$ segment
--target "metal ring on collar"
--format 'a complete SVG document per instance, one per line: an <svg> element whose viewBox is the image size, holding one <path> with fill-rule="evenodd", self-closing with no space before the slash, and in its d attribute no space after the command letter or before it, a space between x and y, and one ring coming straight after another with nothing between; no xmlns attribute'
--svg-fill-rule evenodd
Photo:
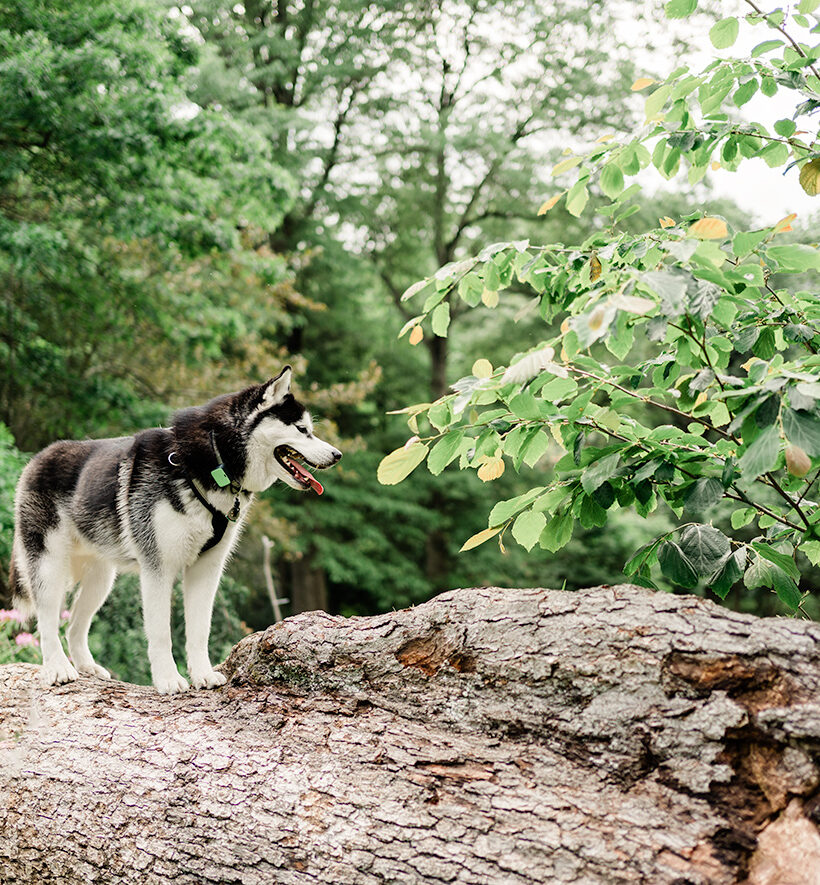
<svg viewBox="0 0 820 885"><path fill-rule="evenodd" d="M179 457L175 451L168 454L168 461L172 466L177 467L181 466L181 461L175 461L174 459Z"/></svg>

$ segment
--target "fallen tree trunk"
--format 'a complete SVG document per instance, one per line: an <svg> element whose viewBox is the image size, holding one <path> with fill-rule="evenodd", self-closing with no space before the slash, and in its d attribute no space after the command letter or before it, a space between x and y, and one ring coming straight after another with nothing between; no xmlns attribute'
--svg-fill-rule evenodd
<svg viewBox="0 0 820 885"><path fill-rule="evenodd" d="M484 588L449 592L415 608L375 617L345 619L318 612L299 615L241 641L223 667L230 679L223 689L163 698L148 688L86 679L64 687L41 688L34 665L0 666L0 882L11 883L334 883L598 883L816 885L820 880L820 624L737 615L702 600L619 586L576 592Z"/></svg>

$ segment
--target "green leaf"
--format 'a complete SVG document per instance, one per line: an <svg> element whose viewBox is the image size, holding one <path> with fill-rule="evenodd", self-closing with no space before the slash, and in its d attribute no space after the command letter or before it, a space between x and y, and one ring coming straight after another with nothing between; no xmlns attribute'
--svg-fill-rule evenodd
<svg viewBox="0 0 820 885"><path fill-rule="evenodd" d="M710 589L721 599L725 599L734 584L741 578L743 573L738 560L738 554L745 554L745 550L740 550L728 557L722 567L710 581L709 584Z"/></svg>
<svg viewBox="0 0 820 885"><path fill-rule="evenodd" d="M783 427L784 433L789 442L801 448L811 457L820 457L820 419L809 413L798 412L792 409L786 409L783 413Z"/></svg>
<svg viewBox="0 0 820 885"><path fill-rule="evenodd" d="M531 504L540 494L544 492L546 487L539 486L523 494L507 500L499 502L492 508L489 517L489 526L495 526L502 525L518 512Z"/></svg>
<svg viewBox="0 0 820 885"><path fill-rule="evenodd" d="M820 0L800 0L798 7L798 12L806 14L814 12L820 5Z"/></svg>
<svg viewBox="0 0 820 885"><path fill-rule="evenodd" d="M667 84L661 86L652 93L645 101L645 115L648 120L655 117L661 110L670 96L672 89L672 84Z"/></svg>
<svg viewBox="0 0 820 885"><path fill-rule="evenodd" d="M428 448L424 443L414 442L410 446L398 449L385 456L378 466L377 473L378 481L384 485L394 485L399 483L409 475L427 456Z"/></svg>
<svg viewBox="0 0 820 885"><path fill-rule="evenodd" d="M673 19L684 18L692 14L697 7L697 0L669 0L665 5L665 10L667 17Z"/></svg>
<svg viewBox="0 0 820 885"><path fill-rule="evenodd" d="M569 509L564 512L556 515L549 520L540 537L539 542L540 547L555 553L568 543L571 538L574 526L574 520Z"/></svg>
<svg viewBox="0 0 820 885"><path fill-rule="evenodd" d="M447 333L450 320L450 307L448 302L441 303L433 310L431 318L431 324L433 333L440 337L447 337Z"/></svg>
<svg viewBox="0 0 820 885"><path fill-rule="evenodd" d="M529 552L534 546L539 539L547 521L543 512L529 510L520 514L515 521L512 527L512 534L515 540Z"/></svg>
<svg viewBox="0 0 820 885"><path fill-rule="evenodd" d="M458 293L462 300L470 306L475 308L481 301L481 296L484 288L484 284L480 276L472 270L459 280L458 289Z"/></svg>
<svg viewBox="0 0 820 885"><path fill-rule="evenodd" d="M769 236L769 231L740 232L733 237L732 247L733 252L736 257L741 258L752 252L755 248Z"/></svg>
<svg viewBox="0 0 820 885"><path fill-rule="evenodd" d="M518 418L523 421L536 420L541 418L541 409L539 403L533 395L526 390L513 397L509 405L510 411Z"/></svg>
<svg viewBox="0 0 820 885"><path fill-rule="evenodd" d="M781 246L769 246L766 250L766 259L774 259L777 263L779 271L789 273L800 273L810 270L820 270L820 250L801 244L793 244Z"/></svg>
<svg viewBox="0 0 820 885"><path fill-rule="evenodd" d="M800 578L800 573L798 568L791 556L776 550L763 542L753 541L751 545L754 550L761 556L777 565L798 582Z"/></svg>
<svg viewBox="0 0 820 885"><path fill-rule="evenodd" d="M604 526L607 521L607 515L606 510L599 505L592 496L583 495L581 498L580 507L577 512L579 521L582 527L586 529L591 529Z"/></svg>
<svg viewBox="0 0 820 885"><path fill-rule="evenodd" d="M660 311L666 317L678 316L683 313L685 306L685 300L687 291L686 280L683 276L669 271L650 271L640 275L641 282L661 298Z"/></svg>
<svg viewBox="0 0 820 885"><path fill-rule="evenodd" d="M733 17L729 17L718 22L710 29L709 34L710 39L713 45L717 49L724 49L733 45L737 38L739 31L739 24L737 18Z"/></svg>
<svg viewBox="0 0 820 885"><path fill-rule="evenodd" d="M732 98L733 102L737 107L741 107L751 99L758 90L758 84L757 80L753 78L742 84L735 92Z"/></svg>
<svg viewBox="0 0 820 885"><path fill-rule="evenodd" d="M496 291L501 287L501 283L499 269L493 260L488 260L484 266L484 286L491 291Z"/></svg>
<svg viewBox="0 0 820 885"><path fill-rule="evenodd" d="M697 574L702 577L708 577L714 574L724 563L731 553L730 541L722 532L710 525L697 524L688 526L680 534L680 548L683 554Z"/></svg>
<svg viewBox="0 0 820 885"><path fill-rule="evenodd" d="M434 475L439 475L448 464L457 456L461 442L464 437L464 432L459 430L445 434L431 449L427 462L428 469Z"/></svg>
<svg viewBox="0 0 820 885"><path fill-rule="evenodd" d="M778 39L773 39L764 41L754 47L751 53L752 57L756 57L778 48L783 45L783 41ZM765 93L769 95L771 93Z"/></svg>
<svg viewBox="0 0 820 885"><path fill-rule="evenodd" d="M687 509L699 512L708 510L721 500L725 491L722 484L718 479L710 477L698 479L687 491L684 497L684 505Z"/></svg>
<svg viewBox="0 0 820 885"><path fill-rule="evenodd" d="M603 168L600 178L600 186L606 196L613 200L620 195L624 187L624 177L623 173L619 167L612 162Z"/></svg>
<svg viewBox="0 0 820 885"><path fill-rule="evenodd" d="M767 587L775 590L779 598L791 608L796 610L800 602L801 596L795 581L778 565L758 555L755 561L745 572L744 579L748 589L754 589L758 587Z"/></svg>
<svg viewBox="0 0 820 885"><path fill-rule="evenodd" d="M521 452L523 463L530 467L534 467L535 465L546 452L549 448L550 438L542 429L538 429L536 433L531 436L522 447Z"/></svg>
<svg viewBox="0 0 820 885"><path fill-rule="evenodd" d="M733 529L739 529L749 524L755 517L757 511L752 506L735 510L732 514L731 519L731 524Z"/></svg>
<svg viewBox="0 0 820 885"><path fill-rule="evenodd" d="M587 494L591 494L605 481L611 478L617 470L620 463L620 452L614 452L588 465L584 470L581 477L581 484L584 490Z"/></svg>
<svg viewBox="0 0 820 885"><path fill-rule="evenodd" d="M589 196L585 181L584 179L579 179L568 192L566 203L567 212L576 217L580 216L588 202Z"/></svg>
<svg viewBox="0 0 820 885"><path fill-rule="evenodd" d="M797 583L780 569L774 566L772 577L775 592L780 599L792 610L797 611L802 597Z"/></svg>
<svg viewBox="0 0 820 885"><path fill-rule="evenodd" d="M658 560L662 571L665 576L675 583L686 588L691 589L697 585L698 577L696 570L685 556L679 545L671 541L664 541L658 551Z"/></svg>
<svg viewBox="0 0 820 885"><path fill-rule="evenodd" d="M781 443L779 431L776 425L772 425L761 432L741 456L739 460L739 466L746 484L758 476L771 470L775 467L779 453Z"/></svg>
<svg viewBox="0 0 820 885"><path fill-rule="evenodd" d="M427 412L427 417L430 424L440 431L446 428L451 420L451 412L449 403L445 401L439 401L432 405Z"/></svg>
<svg viewBox="0 0 820 885"><path fill-rule="evenodd" d="M799 545L799 549L804 553L811 563L815 566L820 566L820 541L814 540L806 541Z"/></svg>
<svg viewBox="0 0 820 885"><path fill-rule="evenodd" d="M774 130L780 136L788 138L796 131L796 125L794 121L790 119L780 119L774 123Z"/></svg>

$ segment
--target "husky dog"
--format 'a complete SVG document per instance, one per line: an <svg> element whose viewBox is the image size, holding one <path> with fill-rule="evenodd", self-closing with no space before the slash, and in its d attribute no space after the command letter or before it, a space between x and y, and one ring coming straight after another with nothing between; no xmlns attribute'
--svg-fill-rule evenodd
<svg viewBox="0 0 820 885"><path fill-rule="evenodd" d="M89 623L109 593L117 572L138 571L153 684L162 695L185 691L189 683L179 675L172 655L170 621L172 586L182 572L188 670L194 688L219 686L226 678L210 666L208 642L213 604L223 567L237 539L254 495L280 480L295 489L323 492L321 484L303 465L326 469L342 458L338 449L314 436L310 415L290 392L291 368L287 365L275 379L176 413L170 429L152 429L118 439L56 442L32 458L21 475L15 501L15 527L10 582L16 606L37 615L43 659L42 678L48 685L76 680L79 674L109 678L109 673L92 659L88 644ZM65 654L58 635L58 623L66 595L78 583L66 635L71 662Z"/></svg>

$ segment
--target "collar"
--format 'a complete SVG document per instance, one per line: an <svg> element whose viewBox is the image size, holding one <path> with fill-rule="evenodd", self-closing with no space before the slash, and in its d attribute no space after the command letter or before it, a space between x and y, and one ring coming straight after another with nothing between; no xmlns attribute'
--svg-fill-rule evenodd
<svg viewBox="0 0 820 885"><path fill-rule="evenodd" d="M215 439L215 432L211 429L209 436L211 446L217 465L210 473L211 477L219 488L222 489L229 487L231 492L236 496L241 493L246 494L250 494L241 485L240 481L231 479L226 469ZM236 499L234 506L238 514L238 499Z"/></svg>

